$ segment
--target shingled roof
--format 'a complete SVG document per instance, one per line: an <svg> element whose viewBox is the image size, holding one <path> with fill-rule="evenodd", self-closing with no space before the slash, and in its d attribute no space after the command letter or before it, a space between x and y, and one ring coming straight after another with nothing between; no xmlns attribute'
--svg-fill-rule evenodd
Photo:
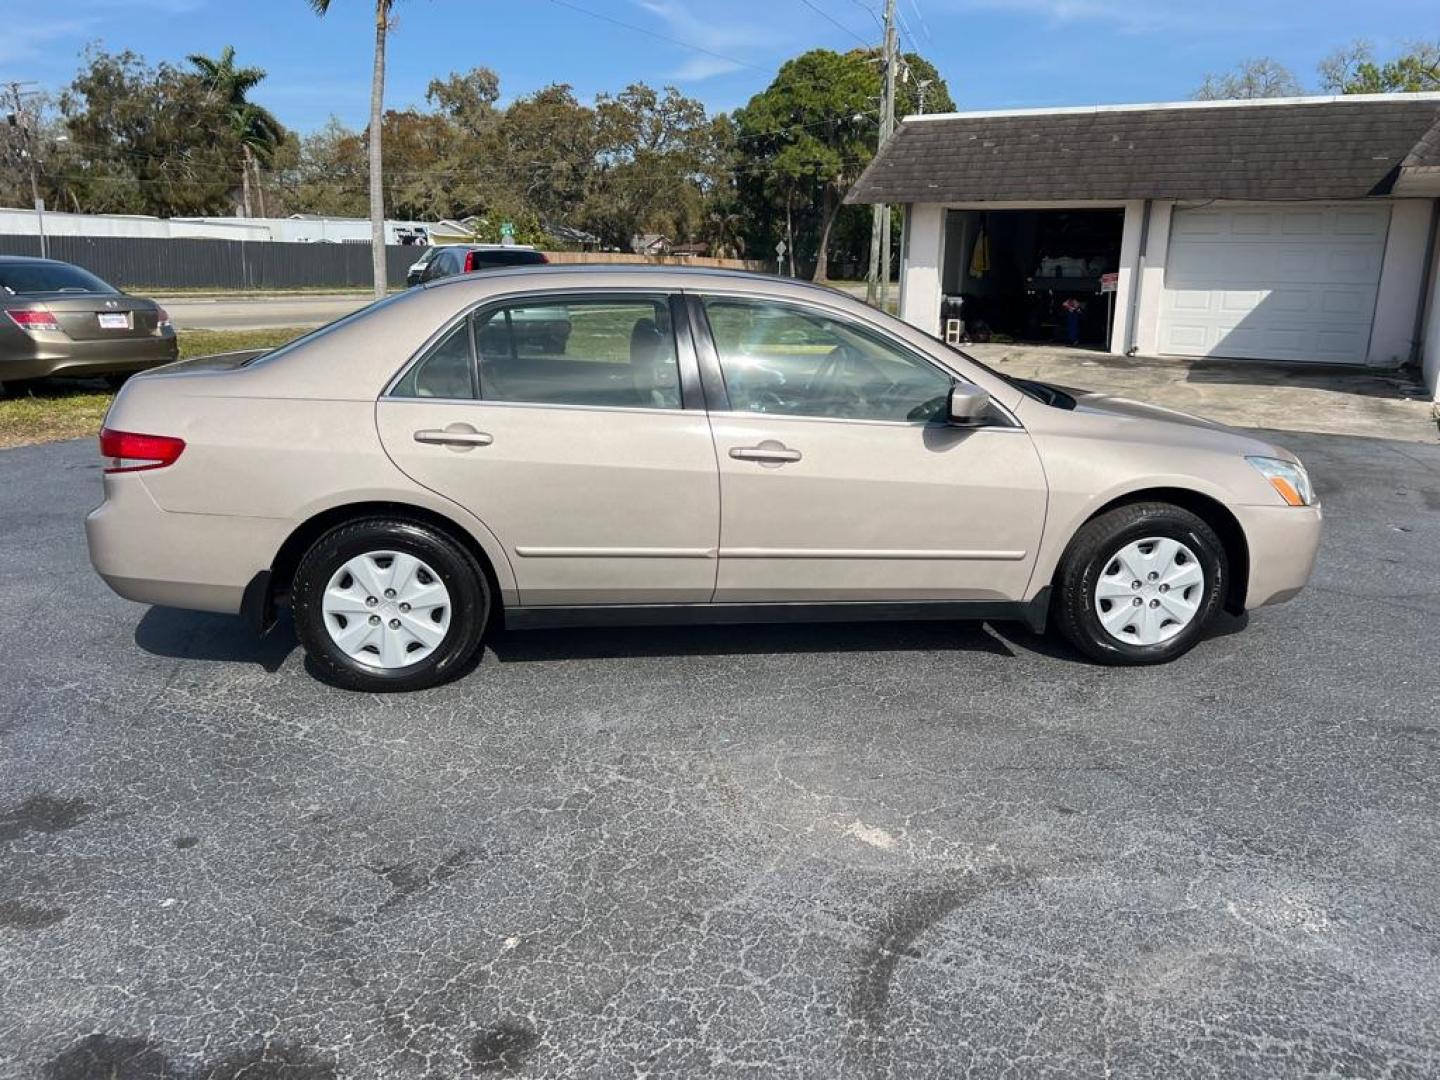
<svg viewBox="0 0 1440 1080"><path fill-rule="evenodd" d="M847 203L927 203L1149 199L1349 199L1390 194L1440 194L1416 189L1416 183L1428 187L1440 158L1440 94L1398 94L1251 102L1200 103L934 115L907 118L847 194ZM1404 163L1407 180L1395 190Z"/></svg>

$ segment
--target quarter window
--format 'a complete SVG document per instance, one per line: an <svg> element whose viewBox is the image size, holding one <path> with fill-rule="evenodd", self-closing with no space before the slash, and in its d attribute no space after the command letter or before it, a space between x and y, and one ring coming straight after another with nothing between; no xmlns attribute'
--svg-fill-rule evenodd
<svg viewBox="0 0 1440 1080"><path fill-rule="evenodd" d="M469 336L469 319L461 321L406 373L392 391L392 396L410 398L469 399L475 397L473 367Z"/></svg>
<svg viewBox="0 0 1440 1080"><path fill-rule="evenodd" d="M674 333L667 300L660 296L529 301L491 309L476 316L475 339L479 361L481 397L486 401L665 409L679 409L682 401Z"/></svg>
<svg viewBox="0 0 1440 1080"><path fill-rule="evenodd" d="M760 301L706 298L705 306L732 411L862 420L931 421L943 416L952 378L938 368L859 325L804 308Z"/></svg>

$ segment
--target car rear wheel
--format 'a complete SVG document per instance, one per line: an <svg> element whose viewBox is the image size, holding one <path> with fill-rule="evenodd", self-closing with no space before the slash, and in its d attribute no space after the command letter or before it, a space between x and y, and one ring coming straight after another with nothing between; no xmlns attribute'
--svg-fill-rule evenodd
<svg viewBox="0 0 1440 1080"><path fill-rule="evenodd" d="M1220 607L1229 580L1225 549L1213 529L1195 513L1167 503L1138 503L1117 508L1090 521L1078 531L1063 560L1056 584L1056 622L1061 632L1086 656L1102 663L1121 665L1155 664L1171 661L1190 649L1202 636L1205 626Z"/></svg>
<svg viewBox="0 0 1440 1080"><path fill-rule="evenodd" d="M464 672L477 654L492 602L487 580L472 554L443 533L427 525L402 519L372 518L344 524L321 536L301 559L291 588L292 605L298 634L317 676L338 686L365 691L406 691L433 686Z"/></svg>

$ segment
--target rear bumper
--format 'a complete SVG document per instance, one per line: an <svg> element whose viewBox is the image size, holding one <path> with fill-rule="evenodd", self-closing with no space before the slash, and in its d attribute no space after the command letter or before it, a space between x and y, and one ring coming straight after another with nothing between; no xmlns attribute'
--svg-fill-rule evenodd
<svg viewBox="0 0 1440 1080"><path fill-rule="evenodd" d="M127 339L75 341L57 334L34 338L19 349L7 349L0 357L0 380L41 378L53 376L93 376L133 372L172 362L178 358L178 342L174 335Z"/></svg>
<svg viewBox="0 0 1440 1080"><path fill-rule="evenodd" d="M1245 604L1246 610L1287 601L1294 597L1308 581L1314 566L1321 536L1322 514L1320 507L1303 508L1284 506L1262 507L1242 506L1233 508L1246 536L1250 558L1249 576Z"/></svg>
<svg viewBox="0 0 1440 1080"><path fill-rule="evenodd" d="M148 604L234 614L244 610L246 588L258 573L267 570L289 530L284 520L166 512L157 505L144 484L143 473L105 477L105 501L86 518L86 534L92 565L114 592L127 599Z"/></svg>

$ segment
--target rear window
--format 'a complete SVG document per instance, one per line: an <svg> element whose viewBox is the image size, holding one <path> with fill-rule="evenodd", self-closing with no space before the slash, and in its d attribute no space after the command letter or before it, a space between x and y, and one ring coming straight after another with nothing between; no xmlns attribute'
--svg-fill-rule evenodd
<svg viewBox="0 0 1440 1080"><path fill-rule="evenodd" d="M481 250L474 252L474 263L477 268L544 264L547 260L541 252L530 250L507 251L503 250Z"/></svg>
<svg viewBox="0 0 1440 1080"><path fill-rule="evenodd" d="M35 263L0 264L0 289L9 295L56 292L114 294L118 291L94 275L78 267L62 263Z"/></svg>

